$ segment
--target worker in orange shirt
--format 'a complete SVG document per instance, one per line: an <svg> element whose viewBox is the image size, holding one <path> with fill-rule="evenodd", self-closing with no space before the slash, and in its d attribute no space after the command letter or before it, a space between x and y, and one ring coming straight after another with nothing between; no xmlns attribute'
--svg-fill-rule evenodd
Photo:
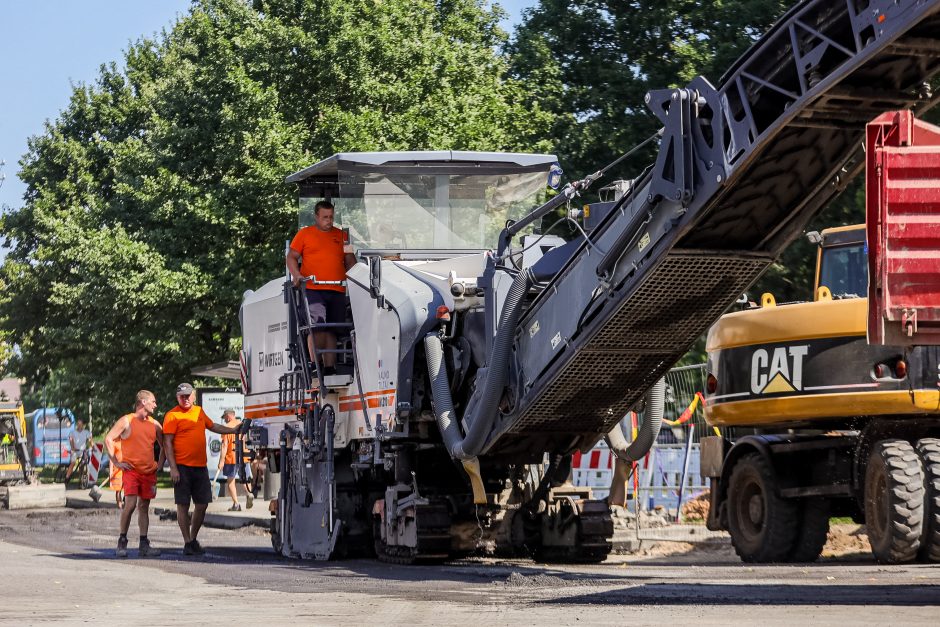
<svg viewBox="0 0 940 627"><path fill-rule="evenodd" d="M123 471L114 464L109 464L109 487L115 492L116 498L116 504L119 509L123 509L124 505L123 492ZM116 459L122 462L121 445L120 439L114 441L113 445Z"/></svg>
<svg viewBox="0 0 940 627"><path fill-rule="evenodd" d="M156 495L156 471L164 462L163 434L160 424L151 417L157 405L153 392L142 390L137 393L134 413L125 415L118 419L105 438L105 444L112 466L123 470L123 487L125 495L125 504L120 516L120 532L116 553L117 557L127 557L127 534L132 514L138 511L139 541L139 557L154 557L160 555L160 550L152 547L147 537L149 525L149 503ZM154 443L160 446L159 462L154 460ZM120 440L121 460L117 457L116 444Z"/></svg>
<svg viewBox="0 0 940 627"><path fill-rule="evenodd" d="M238 469L236 463L236 435L222 435L222 449L219 464L219 469L226 480L227 491L233 503L228 511L241 511L236 488L236 479L238 475ZM237 428L242 422L237 419L234 411L229 409L224 411L222 415L222 419L226 427ZM246 506L249 510L253 505L254 496L250 486L246 486L247 492ZM246 469L246 479L251 479L250 467L245 459Z"/></svg>
<svg viewBox="0 0 940 627"><path fill-rule="evenodd" d="M184 540L183 555L203 555L205 551L198 542L197 535L202 525L208 504L211 500L211 488L207 465L205 433L207 429L219 434L238 434L238 429L215 424L200 407L193 404L194 389L190 383L181 383L176 390L177 406L165 413L163 427L164 437L177 510L177 520ZM193 502L193 515L189 513L189 502Z"/></svg>
<svg viewBox="0 0 940 627"><path fill-rule="evenodd" d="M334 205L328 201L320 201L315 206L315 224L299 230L293 239L286 257L286 264L295 287L299 287L301 278L315 276L318 281L341 281L346 279L346 271L356 263L355 257L343 231L333 226L334 216ZM318 285L308 280L305 292L312 323L339 323L345 321L345 288L340 285ZM326 331L319 331L308 337L309 355L314 356L314 343L319 350L336 350L336 334ZM321 357L324 377L335 373L336 352L324 352Z"/></svg>

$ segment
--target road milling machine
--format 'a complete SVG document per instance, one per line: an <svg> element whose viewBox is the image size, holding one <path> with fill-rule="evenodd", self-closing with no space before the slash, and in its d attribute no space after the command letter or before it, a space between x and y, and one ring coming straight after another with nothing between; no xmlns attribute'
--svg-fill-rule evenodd
<svg viewBox="0 0 940 627"><path fill-rule="evenodd" d="M594 205L577 237L565 242L537 230L544 224L578 217L578 199L608 168L571 182L539 205L555 157L548 155L470 153L340 153L286 178L299 187L301 224L309 224L314 201L328 197L336 206L336 221L348 230L358 261L346 274L347 320L329 327L339 338L337 374L325 376L307 349L307 334L328 328L310 323L299 296L283 277L245 295L241 311L248 447L268 456L269 468L281 474L271 537L276 550L285 556L320 559L373 549L379 558L404 564L473 550L523 552L543 560L602 561L611 548L612 523L605 503L565 484L571 454L607 437L612 449L625 459L638 459L653 442L662 415L663 375L863 166L860 144L866 122L882 111L906 107L920 112L936 102L928 83L940 69L940 0L811 0L799 3L733 65L716 87L701 76L682 88L650 91L645 102L662 125L656 161L627 183L614 202ZM629 445L615 428L628 409L645 404L643 426Z"/></svg>
<svg viewBox="0 0 940 627"><path fill-rule="evenodd" d="M865 523L873 554L880 562L940 561L940 349L937 339L940 292L940 129L900 112L884 114L868 125L866 185L867 224L829 229L808 235L818 244L814 301L778 305L771 294L763 294L760 305L723 316L709 331L706 418L715 427L755 430L733 443L714 436L702 440L702 475L712 477L709 528L729 530L736 551L746 562L815 561L826 542L830 516L848 516Z"/></svg>

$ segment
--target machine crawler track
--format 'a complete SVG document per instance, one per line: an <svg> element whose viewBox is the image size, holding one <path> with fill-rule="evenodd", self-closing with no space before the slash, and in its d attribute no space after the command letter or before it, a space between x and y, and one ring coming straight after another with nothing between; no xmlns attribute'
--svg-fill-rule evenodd
<svg viewBox="0 0 940 627"><path fill-rule="evenodd" d="M543 546L536 550L533 557L538 561L561 563L599 563L604 561L612 551L613 522L608 504L603 501L590 500L582 502L579 515L574 523L578 526L577 535L577 543L573 546Z"/></svg>
<svg viewBox="0 0 940 627"><path fill-rule="evenodd" d="M444 561L450 557L451 547L450 515L446 504L429 504L416 507L415 518L417 526L417 547L389 545L382 541L377 520L374 535L376 556L382 562L404 565Z"/></svg>

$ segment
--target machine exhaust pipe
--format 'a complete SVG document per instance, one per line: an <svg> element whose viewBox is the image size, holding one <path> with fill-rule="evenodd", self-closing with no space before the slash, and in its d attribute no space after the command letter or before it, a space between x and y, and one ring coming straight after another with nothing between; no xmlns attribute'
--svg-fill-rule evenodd
<svg viewBox="0 0 940 627"><path fill-rule="evenodd" d="M639 460L647 454L656 440L661 428L664 409L666 384L664 379L660 379L653 386L647 394L646 409L646 418L641 426L636 438L632 443L627 443L619 423L604 437L609 448L620 460L631 463Z"/></svg>
<svg viewBox="0 0 940 627"><path fill-rule="evenodd" d="M478 371L477 377L483 380L468 403L465 420L469 427L466 435L462 434L454 412L448 377L443 359L443 349L440 337L434 333L427 334L424 341L429 374L431 379L432 403L437 423L447 450L454 459L467 460L475 458L481 451L498 413L498 406L505 387L508 374L508 364L515 332L522 309L522 302L529 289L537 280L530 268L525 268L515 279L509 289L503 309L489 363Z"/></svg>

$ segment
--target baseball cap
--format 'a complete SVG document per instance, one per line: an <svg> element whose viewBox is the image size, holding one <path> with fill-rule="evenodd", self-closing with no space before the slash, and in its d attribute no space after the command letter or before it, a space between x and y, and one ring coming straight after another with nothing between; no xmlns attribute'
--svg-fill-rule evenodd
<svg viewBox="0 0 940 627"><path fill-rule="evenodd" d="M188 395L192 394L194 390L192 385L188 383L182 383L177 386L176 391L176 396L183 395Z"/></svg>

